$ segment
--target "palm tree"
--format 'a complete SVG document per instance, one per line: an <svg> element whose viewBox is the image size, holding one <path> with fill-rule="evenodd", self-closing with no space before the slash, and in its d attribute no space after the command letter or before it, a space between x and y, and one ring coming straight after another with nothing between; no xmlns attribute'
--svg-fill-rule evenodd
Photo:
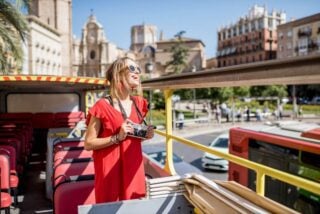
<svg viewBox="0 0 320 214"><path fill-rule="evenodd" d="M21 40L23 43L26 39L28 31L28 25L24 15L20 12L24 9L29 8L29 0L0 0L0 73L5 74L9 72L11 66L12 58L15 63L20 64L22 63L23 56L22 45Z"/></svg>

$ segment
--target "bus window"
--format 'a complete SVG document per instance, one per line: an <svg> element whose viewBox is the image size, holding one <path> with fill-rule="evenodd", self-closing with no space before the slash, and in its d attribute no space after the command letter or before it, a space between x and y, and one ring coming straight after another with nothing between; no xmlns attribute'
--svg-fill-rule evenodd
<svg viewBox="0 0 320 214"><path fill-rule="evenodd" d="M28 112L32 113L41 112L74 112L80 110L80 99L78 94L74 93L57 93L59 94L51 93L37 93L13 94L15 93L7 95L7 112L11 113L16 112Z"/></svg>

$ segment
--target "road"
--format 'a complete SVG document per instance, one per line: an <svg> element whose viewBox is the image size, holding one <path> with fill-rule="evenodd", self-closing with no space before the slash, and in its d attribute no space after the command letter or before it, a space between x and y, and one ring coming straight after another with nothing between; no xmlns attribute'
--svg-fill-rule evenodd
<svg viewBox="0 0 320 214"><path fill-rule="evenodd" d="M212 170L204 170L201 165L201 158L203 154L203 152L199 150L193 148L181 143L174 141L173 145L173 149L174 153L183 158L184 161L187 162L196 167L202 171L204 175L210 179L223 180L227 180L228 174L227 172L224 172ZM191 137L186 137L186 139L191 140L195 142L200 143L203 145L209 145L220 133L214 132L216 133L203 134L199 135L195 135ZM163 141L163 137L155 136L155 141L157 141L151 144L157 144L162 146L165 147L165 145ZM157 139L162 139L162 142L161 140Z"/></svg>
<svg viewBox="0 0 320 214"><path fill-rule="evenodd" d="M205 176L209 178L209 179L222 180L227 180L228 176L228 173L214 170L204 170L201 165L201 158L203 154L203 152L201 151L177 142L174 142L173 147L175 153L180 156L183 157L184 161L185 161L195 166L201 170ZM199 143L203 145L208 145L221 133L210 133L208 134L200 135L191 137L186 139Z"/></svg>

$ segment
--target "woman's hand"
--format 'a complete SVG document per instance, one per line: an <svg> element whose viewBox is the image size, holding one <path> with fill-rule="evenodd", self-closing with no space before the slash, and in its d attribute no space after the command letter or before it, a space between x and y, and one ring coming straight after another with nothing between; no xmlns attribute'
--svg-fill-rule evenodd
<svg viewBox="0 0 320 214"><path fill-rule="evenodd" d="M132 123L131 121L127 119L127 120L124 121L121 126L118 134L118 139L119 141L123 141L127 136L128 133L132 133L133 131Z"/></svg>
<svg viewBox="0 0 320 214"><path fill-rule="evenodd" d="M147 129L147 131L146 138L149 139L153 138L154 134L154 126L150 125L149 125Z"/></svg>

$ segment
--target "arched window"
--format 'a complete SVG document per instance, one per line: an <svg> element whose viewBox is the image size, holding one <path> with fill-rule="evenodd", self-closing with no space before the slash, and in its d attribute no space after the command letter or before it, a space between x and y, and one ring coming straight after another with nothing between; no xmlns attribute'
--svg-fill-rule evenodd
<svg viewBox="0 0 320 214"><path fill-rule="evenodd" d="M94 50L93 49L90 53L90 59L93 59L91 60L95 59L95 55L96 55Z"/></svg>

